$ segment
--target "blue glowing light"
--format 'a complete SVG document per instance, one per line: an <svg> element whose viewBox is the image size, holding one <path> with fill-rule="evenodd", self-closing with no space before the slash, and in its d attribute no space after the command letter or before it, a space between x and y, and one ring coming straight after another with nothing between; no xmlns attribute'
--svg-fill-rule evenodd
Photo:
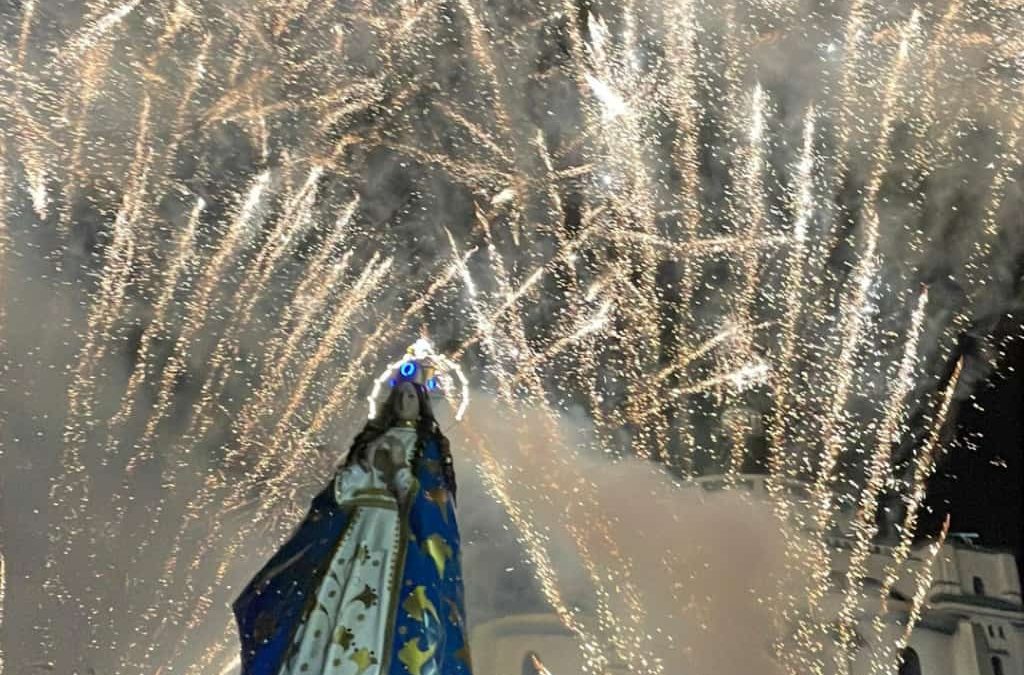
<svg viewBox="0 0 1024 675"><path fill-rule="evenodd" d="M438 387L438 382L436 378L432 377L433 378L428 379L426 384L429 390L436 390Z"/></svg>
<svg viewBox="0 0 1024 675"><path fill-rule="evenodd" d="M403 364L400 369L400 373L403 377L408 378L414 374L416 370L416 364L410 361Z"/></svg>
<svg viewBox="0 0 1024 675"><path fill-rule="evenodd" d="M397 384L397 380L395 379L391 379L389 383L390 387L394 388Z"/></svg>

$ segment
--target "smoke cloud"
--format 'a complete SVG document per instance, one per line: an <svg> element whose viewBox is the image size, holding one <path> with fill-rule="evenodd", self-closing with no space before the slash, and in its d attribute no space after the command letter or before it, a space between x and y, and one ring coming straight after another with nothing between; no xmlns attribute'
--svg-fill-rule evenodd
<svg viewBox="0 0 1024 675"><path fill-rule="evenodd" d="M902 458L914 456L955 358L965 356L961 396L997 362L1000 336L1020 329L999 318L1022 307L1021 66L1017 45L1024 18L993 2L955 3L915 16L914 3L642 2L239 2L29 2L0 2L0 255L4 377L0 387L0 532L6 578L0 645L7 667L65 672L219 672L237 652L226 604L289 530L362 421L368 382L423 332L444 352L458 351L479 392L468 422L451 430L464 487L461 504L471 618L477 624L517 611L546 611L553 602L537 557L549 562L559 600L613 659L626 650L663 660L667 672L774 673L772 597L803 593L784 557L784 535L767 505L752 497L677 486L681 475L722 471L740 437L747 469L763 470L779 386L789 391L785 452L815 467L837 373L847 299L863 286L863 332L845 371L853 373L843 414L838 503L855 500L920 289L930 289L913 388L905 403ZM814 164L800 301L788 304L783 287L793 264L801 137L815 110ZM868 282L853 273L865 250L865 193L887 152L876 200L879 235ZM743 374L777 373L786 316L799 314L789 380L780 384ZM763 91L763 170L751 171L752 101L756 85ZM604 611L634 631L608 638ZM198 206L195 234L180 258L178 243ZM664 453L669 471L630 456ZM613 115L602 109L597 89L621 103ZM754 204L764 211L756 236L749 235ZM522 402L512 409L489 398L503 393ZM687 229L686 209L699 213L697 230ZM907 480L907 461L892 471Z"/></svg>
<svg viewBox="0 0 1024 675"><path fill-rule="evenodd" d="M593 425L584 418L562 417L551 435L551 420L538 410L515 413L479 392L474 398L464 438L459 427L449 432L458 452L460 479L466 487L459 516L465 542L464 561L470 617L475 624L508 615L550 611L532 575L534 567L528 542L516 538L516 530L479 480L480 448L489 449L509 479L509 494L522 508L531 528L545 536L544 553L552 562L552 573L565 605L580 612L578 621L585 631L595 631L602 611L608 611L625 629L638 630L640 653L663 664L666 672L741 674L782 672L773 650L791 628L777 622L778 599L787 595L804 596L800 571L787 564L785 534L799 539L799 531L784 532L769 500L745 491L708 491L696 485L682 486L665 471L637 459L617 460L594 454L586 442ZM612 665L623 666L612 645L605 644ZM596 499L581 506L582 495L593 495ZM607 602L607 608L595 606L596 596ZM636 626L636 607L642 608L643 616ZM585 491L573 487L586 482Z"/></svg>

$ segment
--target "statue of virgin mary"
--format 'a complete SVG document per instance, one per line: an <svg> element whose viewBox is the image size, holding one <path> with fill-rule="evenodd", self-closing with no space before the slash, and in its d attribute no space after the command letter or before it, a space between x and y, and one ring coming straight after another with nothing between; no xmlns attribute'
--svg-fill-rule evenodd
<svg viewBox="0 0 1024 675"><path fill-rule="evenodd" d="M471 675L465 616L459 538L455 514L456 484L449 445L432 414L427 388L415 364L396 373L389 396L379 412L354 439L350 452L329 484L316 496L303 522L248 585L233 605L241 636L242 675Z"/></svg>

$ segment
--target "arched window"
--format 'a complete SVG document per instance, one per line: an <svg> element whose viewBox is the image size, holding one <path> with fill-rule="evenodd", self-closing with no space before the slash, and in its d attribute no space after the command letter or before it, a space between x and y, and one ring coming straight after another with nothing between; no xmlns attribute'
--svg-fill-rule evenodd
<svg viewBox="0 0 1024 675"><path fill-rule="evenodd" d="M973 585L974 593L981 596L985 595L985 587L984 582L981 577L977 576L973 576Z"/></svg>
<svg viewBox="0 0 1024 675"><path fill-rule="evenodd" d="M991 659L992 669L993 675L1004 675L1003 665L1000 658L994 655Z"/></svg>
<svg viewBox="0 0 1024 675"><path fill-rule="evenodd" d="M922 675L919 657L914 649L908 647L902 650L899 668L898 675Z"/></svg>

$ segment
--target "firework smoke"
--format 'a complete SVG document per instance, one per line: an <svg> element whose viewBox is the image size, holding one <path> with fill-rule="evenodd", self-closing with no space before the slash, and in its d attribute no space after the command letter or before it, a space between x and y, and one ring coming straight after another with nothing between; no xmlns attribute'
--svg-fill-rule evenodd
<svg viewBox="0 0 1024 675"><path fill-rule="evenodd" d="M477 0L313 3L300 0L91 2L8 3L0 11L0 340L6 360L0 456L0 664L40 664L59 672L231 672L237 647L225 603L282 538L347 447L374 376L422 334L462 364L486 402L452 430L470 497L494 513L466 526L507 543L528 566L534 601L553 610L578 641L587 673L625 666L632 672L890 672L904 639L874 625L874 650L858 648L856 611L865 594L858 571L878 534L874 517L894 489L907 505L883 586L913 582L912 619L926 600L930 568L911 554L924 495L957 401L997 359L1000 336L985 335L995 318L1020 307L1022 129L1024 20L1005 3L955 0L931 5L850 3L707 2L700 0L488 4ZM718 472L735 489L751 470L767 474L763 510L736 490L706 498L687 481ZM706 636L742 617L788 630L750 634L751 651L716 650ZM743 580L727 564L738 549L764 560L765 575ZM835 537L853 541L850 581L832 578ZM990 345L982 356L956 353L966 330ZM485 565L466 570L500 589L507 580ZM473 617L493 616L490 602L469 595ZM711 530L745 528L731 540L714 539ZM897 467L896 448L910 444L912 459Z"/></svg>

